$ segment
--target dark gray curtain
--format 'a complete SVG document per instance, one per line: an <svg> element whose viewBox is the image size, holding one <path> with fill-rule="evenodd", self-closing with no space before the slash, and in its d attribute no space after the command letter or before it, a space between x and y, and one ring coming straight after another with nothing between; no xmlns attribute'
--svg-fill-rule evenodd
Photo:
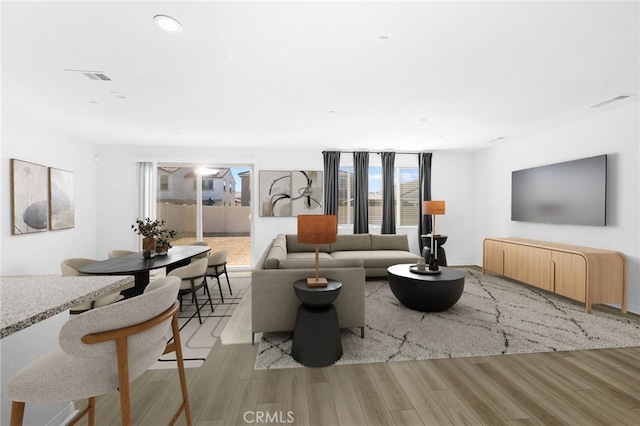
<svg viewBox="0 0 640 426"><path fill-rule="evenodd" d="M396 232L395 220L394 191L394 174L395 152L381 152L382 168L382 219L381 234L395 234Z"/></svg>
<svg viewBox="0 0 640 426"><path fill-rule="evenodd" d="M418 235L419 241L420 253L422 253L423 245L421 235L425 235L431 232L431 216L424 216L422 208L423 206L423 201L427 201L431 200L431 173L432 153L418 153L419 169L419 206L418 204L419 220Z"/></svg>
<svg viewBox="0 0 640 426"><path fill-rule="evenodd" d="M339 151L323 151L324 163L324 214L329 215L338 215L338 187L339 175L340 153Z"/></svg>
<svg viewBox="0 0 640 426"><path fill-rule="evenodd" d="M368 152L354 152L354 174L355 178L354 217L354 234L368 233L368 181L369 155Z"/></svg>

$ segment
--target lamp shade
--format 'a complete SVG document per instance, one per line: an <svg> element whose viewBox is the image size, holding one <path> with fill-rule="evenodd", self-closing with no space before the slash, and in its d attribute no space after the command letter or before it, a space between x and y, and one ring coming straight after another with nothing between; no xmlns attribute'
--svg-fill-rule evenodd
<svg viewBox="0 0 640 426"><path fill-rule="evenodd" d="M321 244L336 242L337 240L337 217L334 215L298 215L298 223L297 238L300 243Z"/></svg>
<svg viewBox="0 0 640 426"><path fill-rule="evenodd" d="M445 200L431 200L429 201L423 201L423 214L428 215L445 215Z"/></svg>

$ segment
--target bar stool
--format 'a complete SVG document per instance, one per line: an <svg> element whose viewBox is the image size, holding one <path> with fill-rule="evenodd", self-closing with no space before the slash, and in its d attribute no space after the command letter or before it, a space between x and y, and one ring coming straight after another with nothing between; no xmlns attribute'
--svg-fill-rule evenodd
<svg viewBox="0 0 640 426"><path fill-rule="evenodd" d="M60 347L38 359L17 373L6 386L5 395L12 401L11 416L11 426L22 426L26 402L47 401L70 401L88 398L88 407L73 418L69 424L74 424L87 414L88 425L93 426L95 417L95 397L118 389L120 397L121 421L122 426L131 426L131 415L129 382L139 376L155 363L162 354L176 351L182 398L182 402L169 423L174 425L181 413L185 414L187 425L191 425L191 417L177 316L179 305L177 298L180 281L177 277L167 277L155 281L148 285L143 294L120 302L91 310L73 317L62 327L59 336ZM168 345L166 334L172 329L173 341Z"/></svg>

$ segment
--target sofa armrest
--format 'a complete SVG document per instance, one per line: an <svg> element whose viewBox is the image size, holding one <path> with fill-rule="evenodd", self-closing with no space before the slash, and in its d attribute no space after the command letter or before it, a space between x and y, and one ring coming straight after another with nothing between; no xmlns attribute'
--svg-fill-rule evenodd
<svg viewBox="0 0 640 426"><path fill-rule="evenodd" d="M294 292L293 283L297 280L315 276L315 268L306 269L254 269L252 273L251 295L252 313L252 332L290 331L294 329L297 308L300 303ZM319 272L321 276L341 281L343 285L339 295L334 304L337 310L340 328L349 328L364 327L365 323L365 270L361 267L349 267L347 268L321 268Z"/></svg>

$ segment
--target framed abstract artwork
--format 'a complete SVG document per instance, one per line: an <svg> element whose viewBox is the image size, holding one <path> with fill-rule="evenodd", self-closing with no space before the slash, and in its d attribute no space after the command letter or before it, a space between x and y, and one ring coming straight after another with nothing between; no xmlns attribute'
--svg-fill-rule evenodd
<svg viewBox="0 0 640 426"><path fill-rule="evenodd" d="M56 230L72 228L75 226L74 191L74 176L72 172L67 171L54 168L49 168L49 226L50 230Z"/></svg>
<svg viewBox="0 0 640 426"><path fill-rule="evenodd" d="M291 171L260 171L259 180L259 213L261 217L291 217Z"/></svg>
<svg viewBox="0 0 640 426"><path fill-rule="evenodd" d="M48 230L49 207L48 194L48 175L46 166L36 164L16 159L11 159L12 225L12 235L20 235L46 231Z"/></svg>
<svg viewBox="0 0 640 426"><path fill-rule="evenodd" d="M259 182L259 213L261 217L288 217L306 214L323 214L323 171L309 171L297 170L295 171L260 171Z"/></svg>
<svg viewBox="0 0 640 426"><path fill-rule="evenodd" d="M323 214L323 172L319 171L291 171L291 190L292 216L312 214Z"/></svg>

